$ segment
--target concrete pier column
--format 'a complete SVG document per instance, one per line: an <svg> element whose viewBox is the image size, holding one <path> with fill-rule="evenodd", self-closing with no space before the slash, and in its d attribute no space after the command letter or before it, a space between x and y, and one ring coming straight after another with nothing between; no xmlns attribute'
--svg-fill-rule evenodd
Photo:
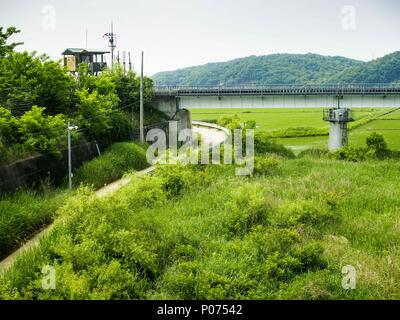
<svg viewBox="0 0 400 320"><path fill-rule="evenodd" d="M329 142L329 146L328 144L329 150L330 151L334 151L341 148L342 146L342 135L341 124L337 122L332 122L330 125Z"/></svg>

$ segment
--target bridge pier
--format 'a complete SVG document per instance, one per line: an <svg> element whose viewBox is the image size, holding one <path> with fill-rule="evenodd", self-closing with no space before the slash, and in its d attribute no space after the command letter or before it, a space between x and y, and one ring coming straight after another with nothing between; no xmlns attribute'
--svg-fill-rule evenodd
<svg viewBox="0 0 400 320"><path fill-rule="evenodd" d="M180 110L180 100L178 97L172 96L155 96L152 103L154 108L166 114L169 118L173 118L178 111Z"/></svg>

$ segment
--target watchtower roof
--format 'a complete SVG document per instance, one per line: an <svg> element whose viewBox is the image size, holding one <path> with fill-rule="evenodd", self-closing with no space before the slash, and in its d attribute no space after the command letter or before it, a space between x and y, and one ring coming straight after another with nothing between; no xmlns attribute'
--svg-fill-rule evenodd
<svg viewBox="0 0 400 320"><path fill-rule="evenodd" d="M62 54L62 55L66 55L85 54L103 54L110 53L109 51L101 49L92 49L74 48L67 48Z"/></svg>

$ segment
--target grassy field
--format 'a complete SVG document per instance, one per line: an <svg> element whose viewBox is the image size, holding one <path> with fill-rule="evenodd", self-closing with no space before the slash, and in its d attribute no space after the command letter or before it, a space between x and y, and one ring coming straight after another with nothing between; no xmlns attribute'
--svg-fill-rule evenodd
<svg viewBox="0 0 400 320"><path fill-rule="evenodd" d="M242 121L255 120L259 130L270 132L276 130L299 127L308 127L329 129L329 123L322 121L322 109L301 108L303 109L191 109L192 116L193 120L216 120L224 116L237 114ZM394 112L378 118L378 120L370 122L350 132L349 139L350 145L360 146L365 144L365 140L368 135L374 131L383 135L388 144L389 148L396 150L400 150L400 109ZM327 148L328 139L325 135L321 137L278 138L277 142L292 148L296 151L314 147L321 148ZM351 124L353 126L367 117L374 117L392 109L353 109L356 120L357 121Z"/></svg>
<svg viewBox="0 0 400 320"><path fill-rule="evenodd" d="M290 160L281 158L274 170L252 178L234 177L234 166L182 167L162 167L151 176L135 180L115 194L104 199L97 199L85 188L58 212L59 217L53 232L42 240L40 246L19 259L14 267L0 278L0 298L7 299L283 299L400 299L400 245L399 221L400 199L399 163L391 161L354 163L308 158ZM56 290L41 290L42 265L53 265L56 271ZM356 290L342 289L342 268L347 265L353 266L357 271Z"/></svg>
<svg viewBox="0 0 400 320"><path fill-rule="evenodd" d="M237 114L242 121L255 120L260 130L267 131L271 131L293 127L302 127L329 128L329 123L322 120L322 108L309 108L265 109L254 109L191 109L192 117L193 120L217 120L224 116ZM372 113L376 113L384 109L357 109L355 112L356 119L360 119Z"/></svg>

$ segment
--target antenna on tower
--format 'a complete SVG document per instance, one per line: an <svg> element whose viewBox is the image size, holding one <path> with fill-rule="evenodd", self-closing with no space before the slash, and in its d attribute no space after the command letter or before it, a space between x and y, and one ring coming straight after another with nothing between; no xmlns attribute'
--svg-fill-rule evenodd
<svg viewBox="0 0 400 320"><path fill-rule="evenodd" d="M109 42L109 46L111 50L111 68L113 68L114 58L114 51L116 47L116 34L114 34L113 29L113 22L111 22L111 32L109 33L104 34L103 37L107 37Z"/></svg>

